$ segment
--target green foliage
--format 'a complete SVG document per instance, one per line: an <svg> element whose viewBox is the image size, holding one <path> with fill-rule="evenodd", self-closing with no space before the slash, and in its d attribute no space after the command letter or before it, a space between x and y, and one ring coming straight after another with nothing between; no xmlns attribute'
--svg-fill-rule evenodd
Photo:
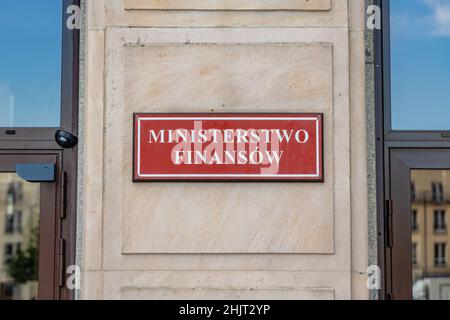
<svg viewBox="0 0 450 320"><path fill-rule="evenodd" d="M11 278L18 284L24 284L30 281L38 281L38 258L39 254L38 249L38 230L37 228L32 231L31 235L30 244L26 250L18 249L15 255L8 264L7 271Z"/></svg>

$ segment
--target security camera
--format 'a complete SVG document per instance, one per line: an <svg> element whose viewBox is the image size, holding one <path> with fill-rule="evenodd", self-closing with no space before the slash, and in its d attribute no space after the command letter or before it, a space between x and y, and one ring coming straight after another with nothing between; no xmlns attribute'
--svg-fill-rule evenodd
<svg viewBox="0 0 450 320"><path fill-rule="evenodd" d="M57 144L61 147L65 149L69 149L73 148L77 145L78 141L78 138L72 134L63 130L58 130L55 134L55 139Z"/></svg>

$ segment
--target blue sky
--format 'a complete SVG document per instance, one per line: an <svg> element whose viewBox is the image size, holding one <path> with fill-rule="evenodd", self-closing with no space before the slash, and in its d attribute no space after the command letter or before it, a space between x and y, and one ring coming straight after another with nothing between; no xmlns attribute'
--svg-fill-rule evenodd
<svg viewBox="0 0 450 320"><path fill-rule="evenodd" d="M450 0L391 0L391 58L392 80L392 105L393 111L392 116L393 128L400 130L450 130Z"/></svg>
<svg viewBox="0 0 450 320"><path fill-rule="evenodd" d="M61 34L62 8L60 0L0 0L0 127L8 127L13 120L15 126L59 126L60 114L60 84L61 62ZM14 105L14 114L10 115L11 105Z"/></svg>

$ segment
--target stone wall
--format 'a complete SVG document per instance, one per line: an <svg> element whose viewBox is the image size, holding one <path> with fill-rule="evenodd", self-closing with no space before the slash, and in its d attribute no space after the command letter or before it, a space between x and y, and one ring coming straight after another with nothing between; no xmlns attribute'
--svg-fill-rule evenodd
<svg viewBox="0 0 450 320"><path fill-rule="evenodd" d="M159 298L276 299L344 299L368 297L365 272L367 265L367 181L364 64L364 2L359 0L308 0L224 1L88 0L86 6L84 139L83 148L82 236L81 255L83 274L81 298L117 299L122 298L155 299ZM132 112L323 112L325 117L324 143L325 183L132 183Z"/></svg>

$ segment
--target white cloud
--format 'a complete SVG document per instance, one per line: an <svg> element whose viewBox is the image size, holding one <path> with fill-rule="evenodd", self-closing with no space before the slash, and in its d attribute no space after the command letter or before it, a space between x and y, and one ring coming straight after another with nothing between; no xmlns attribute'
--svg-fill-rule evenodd
<svg viewBox="0 0 450 320"><path fill-rule="evenodd" d="M450 0L424 0L427 5L429 6L433 13L432 19L434 26L433 25L435 35L438 36L450 37Z"/></svg>

